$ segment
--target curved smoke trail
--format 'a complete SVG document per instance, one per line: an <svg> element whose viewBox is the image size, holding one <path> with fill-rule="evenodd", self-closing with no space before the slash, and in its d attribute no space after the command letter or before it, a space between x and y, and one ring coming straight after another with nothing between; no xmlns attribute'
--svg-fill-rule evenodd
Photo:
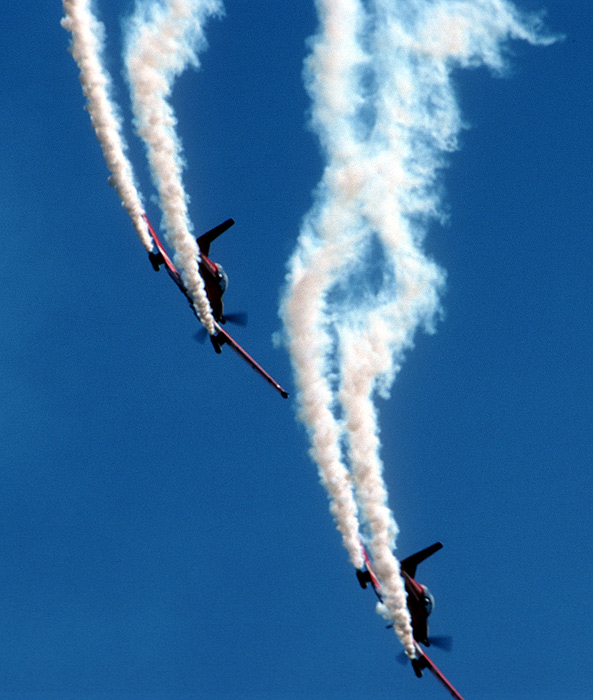
<svg viewBox="0 0 593 700"><path fill-rule="evenodd" d="M153 244L142 216L144 209L134 181L131 164L125 154L125 146L121 133L121 128L115 107L109 97L110 79L102 64L101 57L103 49L104 26L92 13L89 0L63 0L65 16L61 21L62 26L72 34L71 52L80 70L80 78L92 124L103 151L104 157L111 174L110 179L131 219L141 241L147 251L152 250Z"/></svg>
<svg viewBox="0 0 593 700"><path fill-rule="evenodd" d="M305 218L295 253L289 262L288 287L282 310L299 393L300 416L311 432L312 453L328 490L333 514L353 564L360 569L360 535L367 542L384 599L378 611L391 621L409 656L415 655L410 619L397 559L393 556L397 526L389 508L383 479L375 395L387 395L419 325L432 330L445 275L421 250L427 223L440 216L439 171L445 165L445 155L455 149L462 123L455 97L451 75L453 68L485 65L498 72L504 68L504 43L514 37L536 44L552 41L541 36L538 17L522 15L505 0L317 0L320 28L305 68L312 105L312 122L325 151L326 165L313 208Z"/></svg>
<svg viewBox="0 0 593 700"><path fill-rule="evenodd" d="M215 332L214 321L202 278L198 271L199 250L192 233L192 228L187 209L188 199L182 184L183 159L181 143L175 131L176 119L169 100L174 80L188 65L199 66L197 51L206 48L203 26L208 16L222 14L222 3L218 0L168 0L163 3L151 0L137 3L135 12L130 22L125 55L126 71L131 88L132 104L137 131L144 140L154 182L158 190L168 240L176 251L175 260L179 267L187 290L193 300L198 315L211 335Z"/></svg>
<svg viewBox="0 0 593 700"><path fill-rule="evenodd" d="M325 13L326 32L318 37L308 64L313 100L313 120L326 148L329 158L319 192L319 204L306 218L299 247L293 257L290 268L290 293L284 301L283 313L290 340L290 350L296 372L296 380L299 390L301 419L309 427L312 441L311 455L318 465L321 480L330 494L330 507L354 566L361 569L364 563L360 542L357 508L352 490L350 475L343 461L340 446L342 428L334 412L331 372L329 361L333 348L326 295L343 266L347 265L343 239L345 231L356 237L356 217L351 211L349 199L340 181L348 179L349 156L340 152L342 142L352 143L353 136L350 132L356 107L348 97L356 87L357 80L356 69L362 57L355 38L361 27L363 16L358 0L343 0L322 5L319 11Z"/></svg>

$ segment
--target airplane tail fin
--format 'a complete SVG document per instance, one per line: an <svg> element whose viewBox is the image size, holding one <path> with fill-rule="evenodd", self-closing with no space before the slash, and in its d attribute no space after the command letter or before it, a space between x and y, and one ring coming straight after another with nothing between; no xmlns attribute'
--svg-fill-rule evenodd
<svg viewBox="0 0 593 700"><path fill-rule="evenodd" d="M407 573L410 577L414 578L415 576L417 566L430 556L443 547L442 543L436 541L436 543L412 555L401 561L401 569Z"/></svg>
<svg viewBox="0 0 593 700"><path fill-rule="evenodd" d="M197 242L201 253L208 257L210 245L214 240L227 230L235 223L233 219L230 218L197 238Z"/></svg>

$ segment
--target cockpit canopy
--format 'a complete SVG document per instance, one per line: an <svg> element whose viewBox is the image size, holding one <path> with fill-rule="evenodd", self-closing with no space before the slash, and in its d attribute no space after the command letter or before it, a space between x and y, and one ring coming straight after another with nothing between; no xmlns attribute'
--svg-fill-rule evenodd
<svg viewBox="0 0 593 700"><path fill-rule="evenodd" d="M228 287L228 277L226 273L221 265L217 263L217 283L221 293L223 295Z"/></svg>
<svg viewBox="0 0 593 700"><path fill-rule="evenodd" d="M434 604L435 604L433 595L432 595L427 587L423 585L424 591L424 606L426 611L426 615L429 616L432 612L434 608Z"/></svg>

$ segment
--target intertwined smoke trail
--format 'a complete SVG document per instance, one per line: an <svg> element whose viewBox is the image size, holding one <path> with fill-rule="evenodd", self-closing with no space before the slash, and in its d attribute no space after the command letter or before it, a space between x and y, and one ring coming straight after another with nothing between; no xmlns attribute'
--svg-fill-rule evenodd
<svg viewBox="0 0 593 700"><path fill-rule="evenodd" d="M462 124L450 76L453 68L486 65L496 72L504 68L503 50L506 40L516 37L534 43L550 43L541 36L537 17L522 15L504 0L317 0L320 26L304 71L312 101L312 123L325 152L325 167L312 209L305 218L296 250L289 263L288 286L282 309L299 395L300 417L310 430L312 453L329 496L332 513L354 566L362 568L360 538L367 542L382 589L383 602L378 611L391 621L410 658L415 655L410 619L397 559L393 556L397 526L389 507L383 476L376 403L377 394L387 395L418 327L431 330L439 308L439 294L445 278L442 272L423 252L423 236L429 222L441 215L438 177L447 153L455 149Z"/></svg>

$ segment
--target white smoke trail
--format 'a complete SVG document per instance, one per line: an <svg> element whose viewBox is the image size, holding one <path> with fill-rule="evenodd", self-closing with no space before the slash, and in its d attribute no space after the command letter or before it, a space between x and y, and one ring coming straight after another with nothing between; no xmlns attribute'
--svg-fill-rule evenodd
<svg viewBox="0 0 593 700"><path fill-rule="evenodd" d="M321 480L330 496L330 508L354 567L361 569L364 562L360 543L358 517L349 474L343 462L340 445L342 429L334 411L329 362L332 347L325 296L340 270L348 262L349 252L344 253L343 234L348 231L355 237L356 217L350 210L350 199L342 183L348 180L351 158L348 153L341 153L342 144L351 144L354 138L350 132L357 107L349 97L355 89L358 78L356 70L363 56L357 45L356 36L361 29L364 16L359 0L341 0L319 4L319 11L323 16L324 30L317 39L308 64L312 92L315 96L313 107L313 120L330 155L319 193L319 206L306 218L299 248L294 255L290 269L290 294L284 301L283 313L299 390L300 416L310 432L312 443L311 455L318 465Z"/></svg>
<svg viewBox="0 0 593 700"><path fill-rule="evenodd" d="M168 99L172 90L173 81L188 65L199 66L197 51L206 47L203 25L209 16L223 13L220 0L168 0L164 3L153 1L138 1L130 23L125 58L128 79L131 87L132 103L137 131L144 140L154 181L158 191L168 240L176 251L175 259L199 317L211 335L215 332L214 321L202 278L198 271L199 250L192 233L192 228L187 209L188 199L182 183L183 160L181 143L175 131L176 119Z"/></svg>
<svg viewBox="0 0 593 700"><path fill-rule="evenodd" d="M415 653L404 587L393 551L398 527L388 506L381 459L374 394L387 394L419 324L429 329L439 308L438 295L444 275L421 251L426 224L439 215L438 175L446 153L455 149L461 124L450 72L456 67L485 65L498 72L504 68L504 45L509 38L522 38L534 44L551 42L540 35L538 18L523 16L506 0L371 0L367 2L318 0L321 30L307 64L314 124L326 153L327 163L314 208L306 218L289 269L287 295L282 309L297 380L302 419L311 431L315 457L325 475L317 446L320 441L344 473L344 436L351 477L339 477L353 488L384 600L379 612L392 621L409 657ZM337 430L338 416L344 421L344 431ZM351 505L347 514L358 514ZM345 531L337 514L338 528ZM333 349L334 364L328 360Z"/></svg>
<svg viewBox="0 0 593 700"><path fill-rule="evenodd" d="M110 179L132 221L141 242L149 252L152 248L152 242L142 215L144 209L134 181L131 165L125 153L125 146L121 133L121 126L114 106L109 96L110 86L110 79L102 64L101 57L103 49L104 25L99 22L91 11L90 0L63 0L65 16L61 21L62 26L72 34L71 52L80 70L80 78L92 124L103 151L107 166L111 173Z"/></svg>

